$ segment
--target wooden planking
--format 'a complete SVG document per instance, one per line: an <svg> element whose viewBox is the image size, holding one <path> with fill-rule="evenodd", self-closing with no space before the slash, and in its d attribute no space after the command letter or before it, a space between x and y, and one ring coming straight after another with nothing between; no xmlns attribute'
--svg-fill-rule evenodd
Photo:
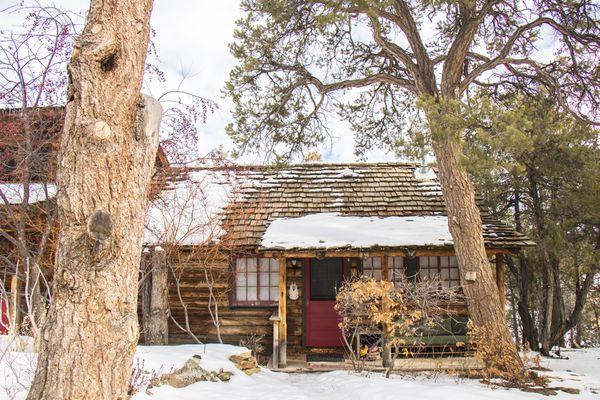
<svg viewBox="0 0 600 400"><path fill-rule="evenodd" d="M286 269L287 265L286 258L279 258L279 291L278 312L278 316L280 320L279 325L279 335L278 342L279 350L278 363L280 368L285 368L287 364L287 290Z"/></svg>
<svg viewBox="0 0 600 400"><path fill-rule="evenodd" d="M241 340L252 336L259 337L265 354L270 354L272 339L272 324L269 319L273 312L273 307L254 308L248 307L243 308L230 306L229 295L229 282L231 275L231 270L228 253L207 254L194 249L181 248L169 255L169 263L171 267L180 277L180 289L178 293L171 270L169 289L169 303L171 314L180 324L184 325L185 312L179 297L179 292L187 307L191 331L201 340L207 342L217 342L217 330L211 318L208 308L210 294L205 275L205 268L211 273L215 280L214 291L219 308L220 331L223 342L238 345ZM192 339L169 319L169 341L173 343L193 343Z"/></svg>

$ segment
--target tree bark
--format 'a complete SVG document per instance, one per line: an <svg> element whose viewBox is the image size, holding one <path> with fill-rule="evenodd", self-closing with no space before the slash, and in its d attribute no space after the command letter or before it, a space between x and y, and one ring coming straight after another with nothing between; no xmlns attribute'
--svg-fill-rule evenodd
<svg viewBox="0 0 600 400"><path fill-rule="evenodd" d="M553 316L555 298L555 276L552 265L554 257L551 255L550 244L548 243L549 237L544 216L544 200L538 182L537 173L533 167L526 165L526 173L529 186L528 189L531 199L534 221L539 237L537 249L538 249L542 268L542 285L543 289L542 294L541 327L539 332L540 350L541 354L547 356L550 354L552 330Z"/></svg>
<svg viewBox="0 0 600 400"><path fill-rule="evenodd" d="M168 294L168 273L164 250L155 250L152 255L152 273L150 303L150 315L146 332L146 344L163 345L168 344L168 315L169 311Z"/></svg>
<svg viewBox="0 0 600 400"><path fill-rule="evenodd" d="M70 79L64 127L59 155L57 204L60 227L53 285L53 297L42 334L42 348L28 399L107 399L127 399L132 361L139 333L136 313L138 272L140 262L143 224L151 175L158 143L158 131L162 109L157 102L140 94L149 36L149 23L152 0L92 0L83 32L76 40L69 68Z"/></svg>
<svg viewBox="0 0 600 400"><path fill-rule="evenodd" d="M461 161L462 153L460 134L446 127L443 109L438 113L426 113L431 131L435 155L438 163L439 177L447 210L449 227L459 265L461 284L467 300L470 318L476 327L481 327L497 336L504 346L502 351L509 351L511 359L516 363L522 363L513 343L503 311L500 306L499 295L492 270L485 249L480 211L476 203L474 189L465 167Z"/></svg>

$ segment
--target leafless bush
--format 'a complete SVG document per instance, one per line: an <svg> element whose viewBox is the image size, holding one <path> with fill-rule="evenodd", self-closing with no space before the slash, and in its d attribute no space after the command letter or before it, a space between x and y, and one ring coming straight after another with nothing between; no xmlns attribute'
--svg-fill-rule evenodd
<svg viewBox="0 0 600 400"><path fill-rule="evenodd" d="M11 400L20 398L22 393L27 393L30 387L34 376L37 356L34 352L24 351L28 350L26 344L20 336L9 336L4 336L0 353L0 365L4 374L0 378L0 388L6 399Z"/></svg>
<svg viewBox="0 0 600 400"><path fill-rule="evenodd" d="M261 353L262 355L265 349L262 343L264 339L265 335L254 333L240 340L239 344L241 347L245 347L249 349L254 357L258 358Z"/></svg>
<svg viewBox="0 0 600 400"><path fill-rule="evenodd" d="M157 383L162 372L154 370L150 371L149 372L145 370L144 361L136 358L135 362L132 368L132 372L128 390L128 394L132 396L138 393L151 387Z"/></svg>
<svg viewBox="0 0 600 400"><path fill-rule="evenodd" d="M455 290L444 289L438 280L427 279L410 281L406 278L393 282L364 277L346 282L338 293L336 301L336 309L342 318L340 325L348 353L353 354L350 359L356 371L364 368L359 350L358 356L352 346L362 331L381 338L381 354L387 378L393 369L398 355L409 355L425 346L425 339L428 330L438 325L440 321L450 315L448 307L458 296Z"/></svg>
<svg viewBox="0 0 600 400"><path fill-rule="evenodd" d="M197 343L202 343L190 326L189 304L182 294L181 286L192 268L199 268L208 294L206 308L215 328L217 340L222 344L220 313L219 305L227 300L227 290L217 286L216 282L228 281L229 269L224 270L220 267L232 250L221 237L223 233L219 211L239 196L240 182L234 171L227 168L224 160L213 159L209 161L213 167L201 168L184 168L177 170L176 176L167 178L165 182L165 188L153 201L150 207L146 228L150 237L150 244L160 246L164 251L170 273L170 282L182 312L182 320L178 320L171 312L170 319L179 329L186 333ZM151 271L146 270L144 274L149 275Z"/></svg>

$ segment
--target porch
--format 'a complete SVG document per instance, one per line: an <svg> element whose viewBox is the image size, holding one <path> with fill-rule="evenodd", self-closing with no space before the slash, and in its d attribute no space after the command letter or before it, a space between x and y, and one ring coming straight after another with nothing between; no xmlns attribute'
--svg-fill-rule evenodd
<svg viewBox="0 0 600 400"><path fill-rule="evenodd" d="M400 271L415 270L425 274L434 273L447 277L450 286L456 276L450 269L454 252L427 250L405 251L371 251L367 253L358 251L310 252L275 252L265 253L266 257L276 258L279 264L278 303L270 319L273 329L272 357L270 364L274 369L288 371L324 371L336 369L351 369L352 365L346 356L346 351L339 337L338 319L333 309L337 284L346 277L364 274L372 276L377 279L394 280ZM470 350L464 346L466 331L459 334L443 334L430 337L426 352L420 352L417 358L399 358L396 362L396 369L407 371L417 371L441 369L471 369L479 367ZM490 251L488 255L495 264L500 306L504 309L504 251ZM449 310L453 315L468 316L466 304L458 303L450 305ZM380 360L365 361L370 370L382 369ZM336 357L314 357L315 354L336 354Z"/></svg>

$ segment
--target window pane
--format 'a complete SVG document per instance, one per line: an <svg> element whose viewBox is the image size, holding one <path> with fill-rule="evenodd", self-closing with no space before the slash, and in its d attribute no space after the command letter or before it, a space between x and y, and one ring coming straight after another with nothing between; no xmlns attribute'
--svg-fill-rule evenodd
<svg viewBox="0 0 600 400"><path fill-rule="evenodd" d="M449 258L449 262L451 266L458 266L457 258L454 256L450 256Z"/></svg>
<svg viewBox="0 0 600 400"><path fill-rule="evenodd" d="M382 276L382 274L381 270L377 269L373 271L373 276L375 280L381 280Z"/></svg>
<svg viewBox="0 0 600 400"><path fill-rule="evenodd" d="M430 256L429 259L429 267L432 268L436 268L437 270L438 262L438 257L434 256Z"/></svg>
<svg viewBox="0 0 600 400"><path fill-rule="evenodd" d="M261 287L268 287L269 285L269 276L270 276L268 272L262 272L261 270L259 278L259 282Z"/></svg>
<svg viewBox="0 0 600 400"><path fill-rule="evenodd" d="M246 260L245 258L238 258L236 261L236 271L239 272L245 272L245 268Z"/></svg>
<svg viewBox="0 0 600 400"><path fill-rule="evenodd" d="M262 273L262 271L268 272L269 270L269 259L265 258L261 258L259 262L259 269Z"/></svg>
<svg viewBox="0 0 600 400"><path fill-rule="evenodd" d="M278 273L271 273L270 276L270 286L274 286L278 287L278 280L279 278Z"/></svg>
<svg viewBox="0 0 600 400"><path fill-rule="evenodd" d="M257 275L256 273L248 272L247 277L247 285L250 286L257 286Z"/></svg>
<svg viewBox="0 0 600 400"><path fill-rule="evenodd" d="M255 287L248 287L247 290L247 300L250 301L254 301L258 300L257 297L257 288Z"/></svg>
<svg viewBox="0 0 600 400"><path fill-rule="evenodd" d="M426 256L420 256L419 259L419 264L421 269L427 269L429 265L428 259L430 259Z"/></svg>
<svg viewBox="0 0 600 400"><path fill-rule="evenodd" d="M278 301L278 297L279 295L278 291L278 287L271 287L270 290L270 300L273 301Z"/></svg>
<svg viewBox="0 0 600 400"><path fill-rule="evenodd" d="M246 288L242 286L243 287L238 286L237 288L236 286L236 299L239 301L245 301L246 299Z"/></svg>
<svg viewBox="0 0 600 400"><path fill-rule="evenodd" d="M447 268L443 268L441 271L441 279L444 280L448 280L450 278L449 273L449 269Z"/></svg>
<svg viewBox="0 0 600 400"><path fill-rule="evenodd" d="M366 258L363 258L363 268L368 269L372 268L372 258L368 257L364 257Z"/></svg>
<svg viewBox="0 0 600 400"><path fill-rule="evenodd" d="M457 280L459 279L459 269L456 267L450 269L450 279Z"/></svg>
<svg viewBox="0 0 600 400"><path fill-rule="evenodd" d="M372 260L372 264L374 269L381 269L381 257L373 257Z"/></svg>
<svg viewBox="0 0 600 400"><path fill-rule="evenodd" d="M247 261L247 268L249 272L256 272L257 270L257 259L255 258L248 258Z"/></svg>
<svg viewBox="0 0 600 400"><path fill-rule="evenodd" d="M241 287L247 286L246 285L246 277L245 273L240 273L236 274L236 286Z"/></svg>
<svg viewBox="0 0 600 400"><path fill-rule="evenodd" d="M262 301L268 301L269 299L269 287L265 286L261 286L259 289L259 299Z"/></svg>
<svg viewBox="0 0 600 400"><path fill-rule="evenodd" d="M278 272L279 270L279 260L271 258L270 261L270 263L271 271L275 271Z"/></svg>
<svg viewBox="0 0 600 400"><path fill-rule="evenodd" d="M448 263L449 257L443 256L441 257L440 258L440 265L443 269L443 267L447 267L449 265Z"/></svg>

